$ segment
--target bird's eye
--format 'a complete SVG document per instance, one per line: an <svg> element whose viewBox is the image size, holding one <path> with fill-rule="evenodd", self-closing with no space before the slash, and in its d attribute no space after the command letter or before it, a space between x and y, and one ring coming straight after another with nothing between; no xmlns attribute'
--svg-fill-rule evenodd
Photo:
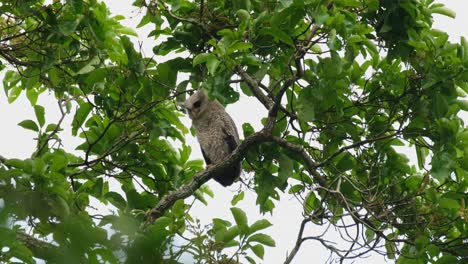
<svg viewBox="0 0 468 264"><path fill-rule="evenodd" d="M199 108L201 105L201 101L197 101L193 104L194 106L194 108Z"/></svg>

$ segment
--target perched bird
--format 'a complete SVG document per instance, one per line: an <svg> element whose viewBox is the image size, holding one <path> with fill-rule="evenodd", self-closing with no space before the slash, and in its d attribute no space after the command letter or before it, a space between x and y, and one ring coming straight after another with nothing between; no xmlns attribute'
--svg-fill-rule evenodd
<svg viewBox="0 0 468 264"><path fill-rule="evenodd" d="M221 104L215 100L211 101L203 90L199 90L185 101L185 106L192 121L192 124L196 131L196 135L204 158L207 165L215 164L223 160L232 153L239 143L239 137L237 129L232 119ZM222 185L227 186L231 185L239 176L241 171L241 164L239 161L220 175L215 175L214 179Z"/></svg>

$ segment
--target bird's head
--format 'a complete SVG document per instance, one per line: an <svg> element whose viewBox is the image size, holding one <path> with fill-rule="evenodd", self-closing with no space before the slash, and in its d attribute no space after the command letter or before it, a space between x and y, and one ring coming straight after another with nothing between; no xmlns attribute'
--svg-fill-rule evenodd
<svg viewBox="0 0 468 264"><path fill-rule="evenodd" d="M196 120L200 118L206 110L209 103L208 97L203 90L200 89L200 90L195 93L188 98L185 102L185 107L187 110L189 116L192 120Z"/></svg>

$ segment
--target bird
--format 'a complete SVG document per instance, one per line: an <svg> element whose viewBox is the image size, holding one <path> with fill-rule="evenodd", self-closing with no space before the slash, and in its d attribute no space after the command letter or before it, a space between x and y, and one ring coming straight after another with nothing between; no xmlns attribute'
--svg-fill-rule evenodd
<svg viewBox="0 0 468 264"><path fill-rule="evenodd" d="M227 157L235 150L239 143L239 136L237 128L231 116L227 113L222 105L216 100L210 100L205 92L201 88L185 101L185 107L192 122L206 165L210 166L222 161ZM241 170L241 162L239 161L228 168L221 174L213 177L216 181L225 187L232 185L236 179L240 176Z"/></svg>

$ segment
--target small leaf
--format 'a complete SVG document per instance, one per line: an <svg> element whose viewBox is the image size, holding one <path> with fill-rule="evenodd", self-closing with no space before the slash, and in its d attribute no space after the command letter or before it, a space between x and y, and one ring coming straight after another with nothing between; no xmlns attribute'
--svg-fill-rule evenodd
<svg viewBox="0 0 468 264"><path fill-rule="evenodd" d="M194 57L193 62L193 66L195 66L199 64L204 63L208 60L209 57L214 57L216 56L210 53L201 53Z"/></svg>
<svg viewBox="0 0 468 264"><path fill-rule="evenodd" d="M255 260L252 258L248 256L244 257L249 261L250 264L256 264Z"/></svg>
<svg viewBox="0 0 468 264"><path fill-rule="evenodd" d="M317 206L317 201L318 201L314 193L314 192L311 191L307 196L304 205L304 210L305 214L309 215Z"/></svg>
<svg viewBox="0 0 468 264"><path fill-rule="evenodd" d="M274 239L267 235L262 233L258 233L251 236L247 241L250 242L258 242L264 245L272 247L275 247L275 243Z"/></svg>
<svg viewBox="0 0 468 264"><path fill-rule="evenodd" d="M301 192L304 190L304 186L302 184L298 184L293 186L289 189L288 193L290 194L293 194Z"/></svg>
<svg viewBox="0 0 468 264"><path fill-rule="evenodd" d="M45 122L45 112L44 107L43 107L39 105L35 105L34 108L35 113L37 120L39 123L40 127L44 126Z"/></svg>
<svg viewBox="0 0 468 264"><path fill-rule="evenodd" d="M18 123L18 125L26 129L32 130L38 132L39 130L39 128L36 123L32 120L23 120L22 122Z"/></svg>
<svg viewBox="0 0 468 264"><path fill-rule="evenodd" d="M15 86L9 91L8 98L8 103L12 103L13 102L18 98L22 91L22 87L20 86Z"/></svg>
<svg viewBox="0 0 468 264"><path fill-rule="evenodd" d="M242 190L240 193L236 194L233 198L231 202L231 205L234 206L240 201L244 199L244 193Z"/></svg>
<svg viewBox="0 0 468 264"><path fill-rule="evenodd" d="M50 132L55 130L56 128L57 130L57 124L48 124L46 128L46 132Z"/></svg>
<svg viewBox="0 0 468 264"><path fill-rule="evenodd" d="M258 245L253 246L250 248L254 253L256 255L260 258L263 259L264 255L264 249L263 245L258 244Z"/></svg>

